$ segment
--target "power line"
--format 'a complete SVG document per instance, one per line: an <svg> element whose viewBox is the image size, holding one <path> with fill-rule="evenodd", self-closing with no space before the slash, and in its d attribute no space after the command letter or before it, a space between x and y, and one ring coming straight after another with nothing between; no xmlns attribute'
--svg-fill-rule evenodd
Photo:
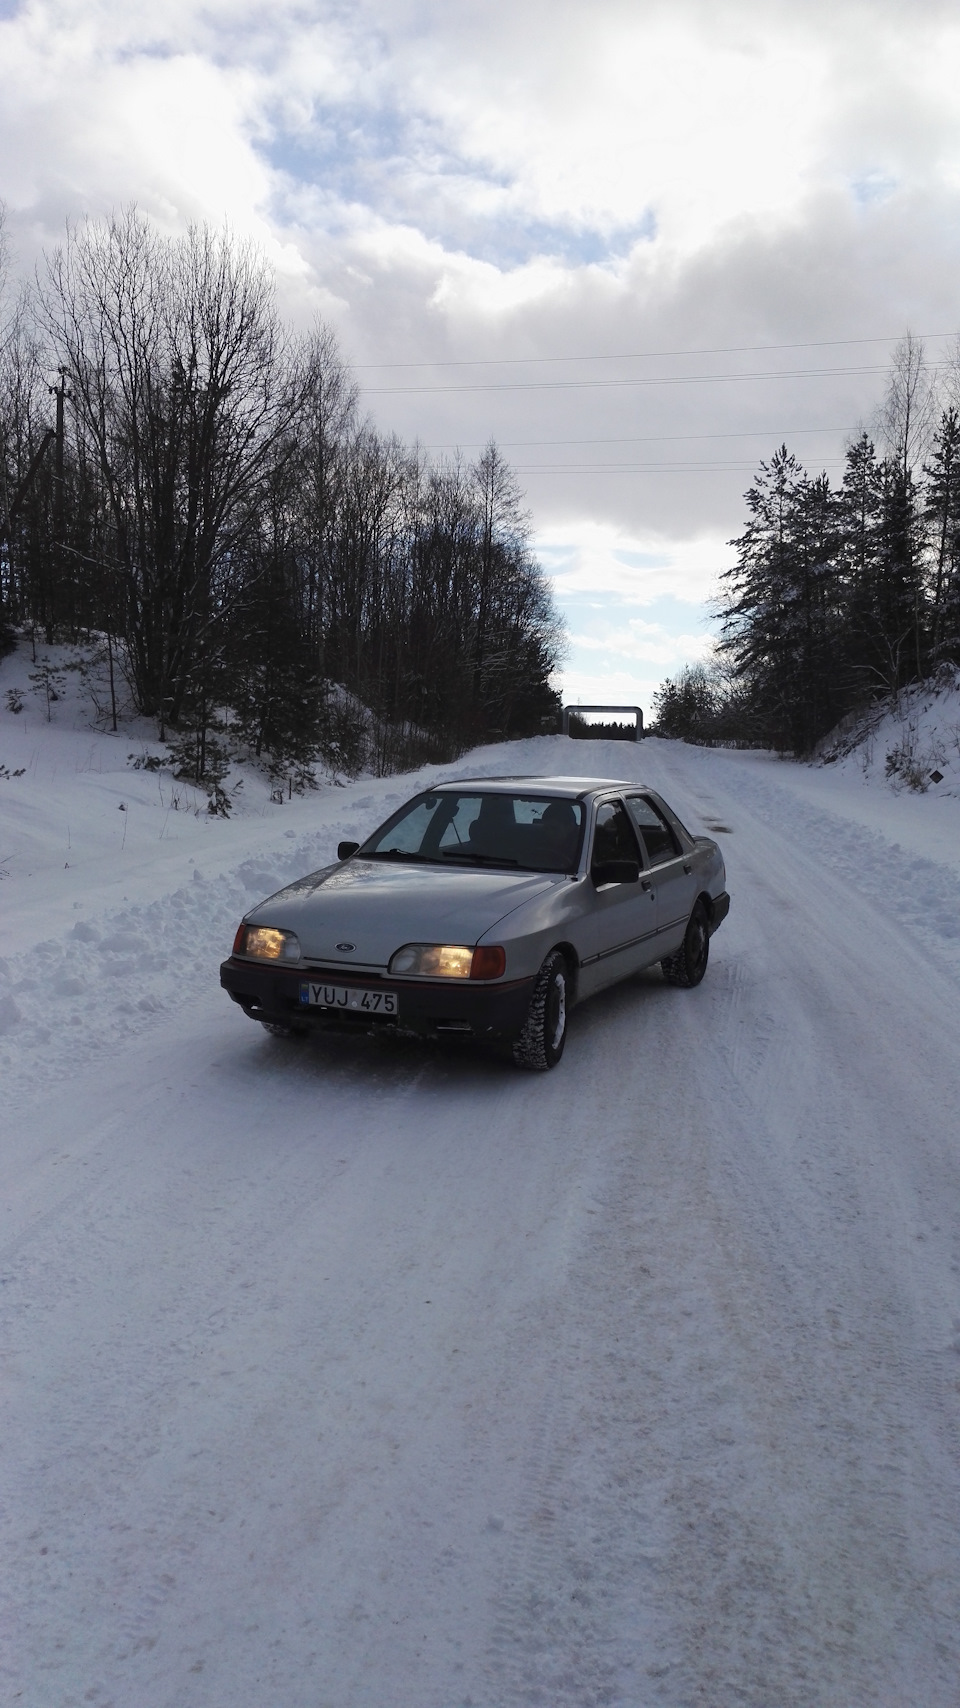
<svg viewBox="0 0 960 1708"><path fill-rule="evenodd" d="M499 449L527 448L537 446L568 446L687 442L754 438L783 440L803 435L850 433L855 429L834 426L830 427L811 427L799 429L778 429L699 434L665 435L660 434L612 438L589 438L550 440L496 441ZM487 441L466 442L458 441L422 445L424 450L466 449L481 448Z"/></svg>
<svg viewBox="0 0 960 1708"><path fill-rule="evenodd" d="M699 463L688 462L671 464L563 464L517 465L515 472L530 475L535 473L592 474L624 474L635 475L668 474L739 473L753 475L757 473L755 464L741 463ZM824 471L842 468L843 464L837 460L817 465Z"/></svg>
<svg viewBox="0 0 960 1708"><path fill-rule="evenodd" d="M350 364L355 371L379 371L400 369L535 365L548 363L638 360L721 354L760 353L769 351L832 348L897 343L903 334L891 336L799 342L794 343L694 348L668 351L640 351L590 355L507 357L494 357L474 359L438 359L416 362L391 362ZM916 334L918 340L933 340L957 336L956 331Z"/></svg>
<svg viewBox="0 0 960 1708"><path fill-rule="evenodd" d="M624 378L611 380L579 380L484 382L448 385L416 385L392 387L367 387L367 395L460 394L486 392L644 388L678 385L724 384L745 381L803 379L873 375L887 372L886 366L866 365L802 370L773 370L733 373ZM931 370L936 370L942 364L930 364Z"/></svg>

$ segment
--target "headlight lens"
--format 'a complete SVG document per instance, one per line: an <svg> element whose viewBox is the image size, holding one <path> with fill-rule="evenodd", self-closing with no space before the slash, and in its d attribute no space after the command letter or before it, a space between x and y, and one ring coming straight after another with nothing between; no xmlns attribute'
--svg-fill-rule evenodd
<svg viewBox="0 0 960 1708"><path fill-rule="evenodd" d="M299 940L294 933L274 928L242 924L238 930L234 944L233 953L268 960L300 960Z"/></svg>
<svg viewBox="0 0 960 1708"><path fill-rule="evenodd" d="M395 974L455 978L469 978L473 953L472 948L460 945L408 944L395 953L390 961L388 971Z"/></svg>
<svg viewBox="0 0 960 1708"><path fill-rule="evenodd" d="M388 971L392 975L455 978L495 978L501 976L505 968L505 952L501 947L486 946L476 949L463 945L415 944L406 945L397 951L390 960Z"/></svg>

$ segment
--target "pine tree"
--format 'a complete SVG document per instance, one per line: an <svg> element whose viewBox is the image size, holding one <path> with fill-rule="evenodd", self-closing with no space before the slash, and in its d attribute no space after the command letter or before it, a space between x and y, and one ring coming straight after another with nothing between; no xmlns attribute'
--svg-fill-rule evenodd
<svg viewBox="0 0 960 1708"><path fill-rule="evenodd" d="M876 569L874 609L878 648L888 674L887 685L894 690L922 677L928 660L928 645L923 560L922 520L913 473L890 458L882 466L881 524Z"/></svg>
<svg viewBox="0 0 960 1708"><path fill-rule="evenodd" d="M731 543L737 548L737 564L721 577L729 589L721 599L722 631L721 649L732 655L738 676L748 684L754 711L770 743L784 750L793 747L796 698L795 663L796 640L794 607L799 576L796 527L800 496L807 481L806 472L784 445L761 467L756 483L745 496L750 518L744 533Z"/></svg>
<svg viewBox="0 0 960 1708"><path fill-rule="evenodd" d="M870 697L881 684L883 660L878 657L875 592L882 541L883 515L883 478L873 442L865 431L846 451L846 468L837 500L844 622L843 670L849 705Z"/></svg>
<svg viewBox="0 0 960 1708"><path fill-rule="evenodd" d="M930 461L925 468L924 515L927 526L933 570L931 593L932 612L931 653L934 662L960 663L960 415L955 407L950 407L942 413L935 437Z"/></svg>

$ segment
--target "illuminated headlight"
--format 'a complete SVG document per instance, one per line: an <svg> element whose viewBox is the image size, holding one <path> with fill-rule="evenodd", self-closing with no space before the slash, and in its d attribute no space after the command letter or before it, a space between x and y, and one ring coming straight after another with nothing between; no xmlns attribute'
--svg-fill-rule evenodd
<svg viewBox="0 0 960 1708"><path fill-rule="evenodd" d="M390 960L388 970L392 975L455 978L496 978L501 976L505 968L505 953L502 948L489 946L475 948L460 945L408 944L396 952Z"/></svg>
<svg viewBox="0 0 960 1708"><path fill-rule="evenodd" d="M473 951L471 947L458 945L409 944L397 951L390 960L388 971L393 974L456 978L469 978L471 970Z"/></svg>
<svg viewBox="0 0 960 1708"><path fill-rule="evenodd" d="M242 924L238 930L233 949L233 953L268 960L300 960L299 940L294 933L278 929Z"/></svg>

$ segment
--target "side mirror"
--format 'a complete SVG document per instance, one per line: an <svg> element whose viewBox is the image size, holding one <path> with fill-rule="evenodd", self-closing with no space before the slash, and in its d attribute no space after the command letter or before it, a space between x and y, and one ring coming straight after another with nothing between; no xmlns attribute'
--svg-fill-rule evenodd
<svg viewBox="0 0 960 1708"><path fill-rule="evenodd" d="M337 852L338 860L345 860L357 852L360 845L357 841L344 840L339 842Z"/></svg>
<svg viewBox="0 0 960 1708"><path fill-rule="evenodd" d="M597 888L611 884L634 883L639 882L640 872L640 862L631 858L597 863L591 868L591 878Z"/></svg>

